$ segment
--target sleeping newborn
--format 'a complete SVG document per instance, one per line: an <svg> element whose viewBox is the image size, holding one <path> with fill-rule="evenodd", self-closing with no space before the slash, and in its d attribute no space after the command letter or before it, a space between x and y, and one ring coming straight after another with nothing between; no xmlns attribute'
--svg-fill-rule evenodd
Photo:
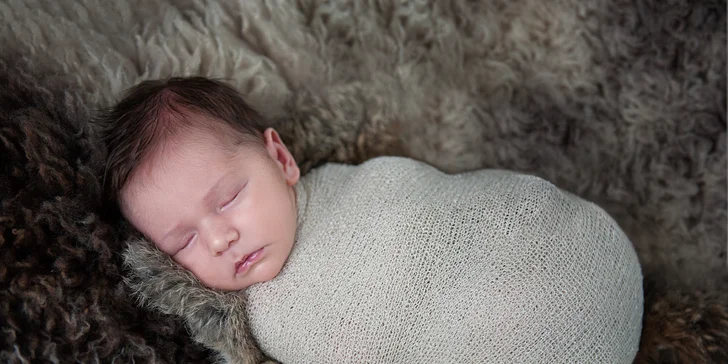
<svg viewBox="0 0 728 364"><path fill-rule="evenodd" d="M632 361L638 348L643 304L641 270L631 243L607 213L539 178L496 169L449 175L423 163L400 157L379 157L357 166L327 163L301 178L297 165L275 131L257 124L260 119L231 88L211 80L194 78L147 82L136 87L108 115L108 187L125 217L146 239L130 241L124 258L131 269L127 282L145 305L184 318L195 339L216 351L229 363L254 363L270 358L283 363L558 362L628 363Z"/></svg>

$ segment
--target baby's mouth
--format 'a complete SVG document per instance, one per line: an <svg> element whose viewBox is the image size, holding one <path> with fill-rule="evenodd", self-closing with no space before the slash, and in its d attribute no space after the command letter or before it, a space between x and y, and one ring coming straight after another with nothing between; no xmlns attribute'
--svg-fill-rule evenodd
<svg viewBox="0 0 728 364"><path fill-rule="evenodd" d="M255 251L249 254L244 256L235 266L237 274L242 274L246 272L255 262L259 261L261 257L263 252L263 248Z"/></svg>

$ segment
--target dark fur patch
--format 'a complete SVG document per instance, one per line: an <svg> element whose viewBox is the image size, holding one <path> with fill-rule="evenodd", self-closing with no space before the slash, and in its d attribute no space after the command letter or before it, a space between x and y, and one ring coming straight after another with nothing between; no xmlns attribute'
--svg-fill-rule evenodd
<svg viewBox="0 0 728 364"><path fill-rule="evenodd" d="M1 200L0 227L0 319L2 330L0 361L12 363L29 362L111 362L202 363L208 360L208 352L190 340L181 322L138 309L122 283L120 245L126 234L100 218L100 176L103 155L85 124L88 117L87 111L74 105L71 95L57 85L40 83L21 68L0 62L0 194Z"/></svg>
<svg viewBox="0 0 728 364"><path fill-rule="evenodd" d="M634 363L728 363L728 294L724 292L687 292L674 289L666 294L648 281L643 332L640 350Z"/></svg>

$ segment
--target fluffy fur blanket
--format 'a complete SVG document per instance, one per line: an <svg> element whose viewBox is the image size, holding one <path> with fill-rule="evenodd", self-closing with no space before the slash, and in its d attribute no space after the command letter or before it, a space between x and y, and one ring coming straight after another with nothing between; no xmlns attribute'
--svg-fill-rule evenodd
<svg viewBox="0 0 728 364"><path fill-rule="evenodd" d="M103 158L91 119L94 109L110 105L124 89L144 79L193 74L226 78L281 130L304 170L328 161L357 163L377 155L405 155L453 172L482 168L504 168L536 174L607 209L635 243L647 280L644 330L638 362L728 362L728 278L726 254L726 1L587 0L387 1L213 1L197 0L53 1L9 0L0 3L0 172L0 362L206 362L210 353L191 342L180 322L136 308L121 280L120 243L131 231L99 214L99 179Z"/></svg>

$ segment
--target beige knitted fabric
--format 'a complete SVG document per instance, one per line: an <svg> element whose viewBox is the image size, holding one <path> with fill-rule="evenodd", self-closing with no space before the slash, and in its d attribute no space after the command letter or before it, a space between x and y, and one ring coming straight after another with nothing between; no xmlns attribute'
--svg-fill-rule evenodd
<svg viewBox="0 0 728 364"><path fill-rule="evenodd" d="M613 220L599 207L562 191L544 179L492 169L450 176L420 162L396 157L375 158L357 167L329 164L310 172L296 187L299 203L299 222L297 242L286 266L275 280L253 286L246 291L251 329L264 352L285 364L314 363L631 363L637 351L641 327L643 300L641 269L631 244Z"/></svg>

